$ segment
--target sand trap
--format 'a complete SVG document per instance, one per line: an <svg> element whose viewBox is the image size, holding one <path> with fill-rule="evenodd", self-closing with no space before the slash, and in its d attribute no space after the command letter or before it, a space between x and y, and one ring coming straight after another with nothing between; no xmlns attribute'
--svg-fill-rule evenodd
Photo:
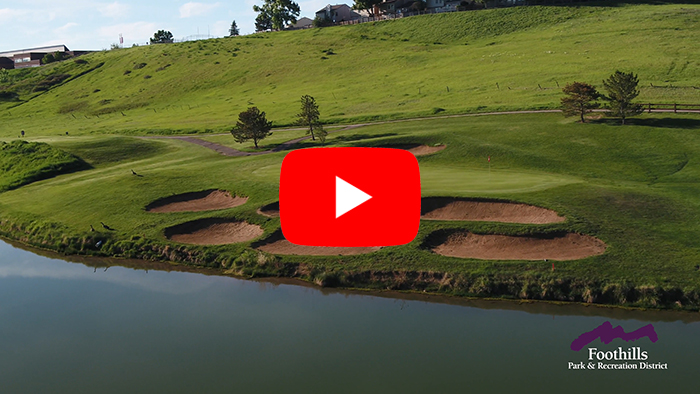
<svg viewBox="0 0 700 394"><path fill-rule="evenodd" d="M274 218L279 217L279 202L273 202L275 203L268 204L258 209L258 214L269 217Z"/></svg>
<svg viewBox="0 0 700 394"><path fill-rule="evenodd" d="M390 145L380 146L384 148L400 149L408 151L416 156L422 156L431 154L436 153L445 149L447 147L444 145L432 146L417 144L394 144Z"/></svg>
<svg viewBox="0 0 700 394"><path fill-rule="evenodd" d="M519 236L489 235L479 235L471 233L457 233L448 236L444 242L433 249L434 252L445 256L493 260L576 260L605 253L606 245L600 240L591 236L572 233L557 236L545 237Z"/></svg>
<svg viewBox="0 0 700 394"><path fill-rule="evenodd" d="M164 198L157 200L146 206L146 211L159 213L176 212L194 212L215 210L231 208L242 205L247 202L247 197L232 197L229 192L220 190L206 190L208 191L186 193Z"/></svg>
<svg viewBox="0 0 700 394"><path fill-rule="evenodd" d="M200 219L171 227L165 230L165 237L176 242L200 245L218 245L238 243L250 241L263 235L264 231L260 226L253 224L227 219Z"/></svg>
<svg viewBox="0 0 700 394"><path fill-rule="evenodd" d="M445 149L446 147L445 145L431 146L424 145L420 145L416 147L405 149L410 152L416 156L421 156L428 155L436 153Z"/></svg>
<svg viewBox="0 0 700 394"><path fill-rule="evenodd" d="M484 221L513 223L540 224L564 222L566 217L559 216L555 211L525 204L517 203L485 201L437 197L422 198L421 205L421 219L434 220L475 221Z"/></svg>
<svg viewBox="0 0 700 394"><path fill-rule="evenodd" d="M302 246L293 244L286 240L280 231L272 236L270 240L259 246L256 249L272 254L289 255L325 256L350 255L355 255L371 253L381 249L380 247L324 247Z"/></svg>

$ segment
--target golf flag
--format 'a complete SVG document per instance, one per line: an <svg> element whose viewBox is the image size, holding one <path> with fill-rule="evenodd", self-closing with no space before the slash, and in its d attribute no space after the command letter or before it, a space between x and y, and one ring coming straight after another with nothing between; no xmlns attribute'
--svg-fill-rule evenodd
<svg viewBox="0 0 700 394"><path fill-rule="evenodd" d="M491 158L489 155L488 157L488 161L490 164L491 160Z"/></svg>
<svg viewBox="0 0 700 394"><path fill-rule="evenodd" d="M123 44L123 38L122 34L119 34L119 40L120 44Z"/></svg>

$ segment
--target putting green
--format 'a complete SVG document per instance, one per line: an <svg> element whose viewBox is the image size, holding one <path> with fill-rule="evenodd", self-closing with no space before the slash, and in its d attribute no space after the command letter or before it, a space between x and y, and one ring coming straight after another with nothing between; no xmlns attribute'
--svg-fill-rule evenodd
<svg viewBox="0 0 700 394"><path fill-rule="evenodd" d="M580 182L577 178L545 173L499 170L478 170L463 168L433 165L421 165L421 186L423 195L488 195L522 193L538 191Z"/></svg>

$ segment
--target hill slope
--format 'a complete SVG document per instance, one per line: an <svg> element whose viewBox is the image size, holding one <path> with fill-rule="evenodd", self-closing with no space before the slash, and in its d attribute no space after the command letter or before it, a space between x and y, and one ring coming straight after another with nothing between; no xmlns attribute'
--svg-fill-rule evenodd
<svg viewBox="0 0 700 394"><path fill-rule="evenodd" d="M631 5L618 7L524 7L420 16L385 22L220 39L98 52L82 58L87 64L73 60L32 70L13 70L10 75L13 82L0 84L0 89L20 94L18 101L6 94L0 101L0 138L16 135L16 129L26 129L31 135L98 132L149 133L224 131L232 125L237 114L251 104L261 107L278 126L292 123L301 94L316 96L325 119L334 122L397 118L490 110L556 107L562 84L576 80L597 84L617 69L636 71L642 82L641 101L700 103L700 5Z"/></svg>
<svg viewBox="0 0 700 394"><path fill-rule="evenodd" d="M30 183L59 175L89 168L90 166L78 157L44 143L29 142L18 140L8 144L3 142L0 146L0 192L14 189Z"/></svg>

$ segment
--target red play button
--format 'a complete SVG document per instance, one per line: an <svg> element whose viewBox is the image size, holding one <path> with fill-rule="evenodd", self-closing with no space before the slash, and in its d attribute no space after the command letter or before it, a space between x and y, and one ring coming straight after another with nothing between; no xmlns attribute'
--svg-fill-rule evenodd
<svg viewBox="0 0 700 394"><path fill-rule="evenodd" d="M418 163L414 155L404 150L379 148L317 148L292 151L283 160L280 183L280 216L283 234L287 240L295 244L311 246L361 247L401 245L411 242L417 234L420 220L420 176Z"/></svg>

